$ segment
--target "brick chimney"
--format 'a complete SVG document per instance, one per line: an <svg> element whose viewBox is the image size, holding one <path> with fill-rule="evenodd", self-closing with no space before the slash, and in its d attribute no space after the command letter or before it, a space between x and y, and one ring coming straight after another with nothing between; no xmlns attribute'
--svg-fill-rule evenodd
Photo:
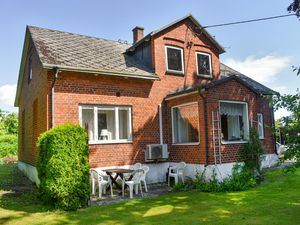
<svg viewBox="0 0 300 225"><path fill-rule="evenodd" d="M144 28L142 27L136 26L133 30L132 28L133 36L133 44L134 44L144 37Z"/></svg>

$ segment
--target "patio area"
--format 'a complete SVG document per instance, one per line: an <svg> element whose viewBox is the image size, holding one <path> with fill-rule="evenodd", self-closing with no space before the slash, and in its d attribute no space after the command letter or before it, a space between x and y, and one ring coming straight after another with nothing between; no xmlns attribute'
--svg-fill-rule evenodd
<svg viewBox="0 0 300 225"><path fill-rule="evenodd" d="M108 190L106 194L102 195L102 198L99 198L98 194L94 195L91 195L89 202L89 206L93 206L104 205L121 202L132 200L129 195L129 190L127 189L126 188L124 198L122 195L120 190L115 188L113 190L113 197L111 197L110 193ZM167 183L158 183L154 184L149 184L147 185L148 189L148 192L145 192L143 188L143 198L140 193L136 194L133 195L133 199L148 198L154 197L169 193L174 193L175 191L171 188L173 187L168 186Z"/></svg>

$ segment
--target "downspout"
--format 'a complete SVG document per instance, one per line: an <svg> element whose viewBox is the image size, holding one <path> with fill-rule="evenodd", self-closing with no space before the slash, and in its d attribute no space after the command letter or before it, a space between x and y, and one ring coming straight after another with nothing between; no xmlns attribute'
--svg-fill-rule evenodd
<svg viewBox="0 0 300 225"><path fill-rule="evenodd" d="M55 96L54 88L56 80L58 77L59 70L58 67L53 67L52 72L53 70L54 76L54 78L51 84L51 107L52 105L51 114L52 114L51 117L52 115L51 120L52 118L51 126L53 129L54 125L54 94Z"/></svg>
<svg viewBox="0 0 300 225"><path fill-rule="evenodd" d="M160 144L163 144L163 137L162 122L162 104L159 104L159 125L160 139Z"/></svg>
<svg viewBox="0 0 300 225"><path fill-rule="evenodd" d="M205 147L206 159L205 166L208 166L209 160L209 156L208 139L208 131L207 114L207 101L206 97L202 94L202 90L199 89L199 95L202 97L203 101L203 107L204 119L205 135Z"/></svg>

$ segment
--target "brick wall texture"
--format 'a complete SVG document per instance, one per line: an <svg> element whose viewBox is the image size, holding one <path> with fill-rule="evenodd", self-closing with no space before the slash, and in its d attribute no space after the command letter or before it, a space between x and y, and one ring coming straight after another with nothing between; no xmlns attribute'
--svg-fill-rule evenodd
<svg viewBox="0 0 300 225"><path fill-rule="evenodd" d="M144 161L144 152L148 144L159 144L159 104L162 104L163 126L163 141L168 144L170 155L170 161L184 161L188 163L204 164L206 158L203 98L197 93L166 101L164 96L177 89L190 85L194 86L212 81L196 76L196 61L195 52L200 51L211 54L212 62L213 80L220 78L220 65L218 52L211 42L203 36L198 37L190 30L194 25L188 19L151 38L152 50L152 63L156 73L160 76L160 81L153 81L130 78L87 74L76 72L61 71L55 83L54 110L54 126L69 122L79 124L79 106L83 104L100 105L132 106L132 123L133 139L132 143L112 144L90 144L90 167L120 165L126 165ZM51 85L54 76L52 70L42 69L33 47L29 49L28 58L31 56L33 60L33 78L29 83L26 74L23 81L20 102L19 112L20 117L19 160L35 166L37 151L34 145L38 135L52 127L52 114ZM213 163L212 133L211 120L210 116L212 111L218 110L219 100L231 100L248 102L249 120L256 120L257 113L263 113L265 137L262 141L267 153L274 153L274 139L270 129L273 124L273 111L269 108L267 99L256 94L244 86L235 81L231 81L211 89L204 94L207 99L209 158L209 163ZM172 145L171 107L190 102L195 102L185 114L191 121L192 126L198 129L199 143L192 145ZM166 72L165 45L181 47L184 51L184 75L171 74ZM238 160L238 150L241 146L239 143L229 145L222 145L223 162L232 162ZM188 49L186 43L191 41L195 44ZM194 115L198 114L198 119L187 114Z"/></svg>

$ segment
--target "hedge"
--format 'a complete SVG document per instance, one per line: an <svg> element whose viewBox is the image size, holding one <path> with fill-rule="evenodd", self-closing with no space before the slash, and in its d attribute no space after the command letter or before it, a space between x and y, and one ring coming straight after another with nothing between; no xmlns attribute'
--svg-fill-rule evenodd
<svg viewBox="0 0 300 225"><path fill-rule="evenodd" d="M9 156L15 156L17 155L18 145L18 138L16 135L8 134L2 134L4 135L0 135L0 158L6 157Z"/></svg>
<svg viewBox="0 0 300 225"><path fill-rule="evenodd" d="M38 174L40 181L39 189L41 198L47 203L59 208L66 210L74 210L86 206L90 194L89 183L89 170L88 153L89 155L87 140L88 140L86 131L78 125L65 124L52 129L42 134L39 138L37 144L39 151L37 166Z"/></svg>

